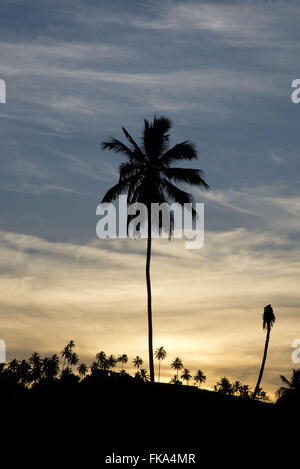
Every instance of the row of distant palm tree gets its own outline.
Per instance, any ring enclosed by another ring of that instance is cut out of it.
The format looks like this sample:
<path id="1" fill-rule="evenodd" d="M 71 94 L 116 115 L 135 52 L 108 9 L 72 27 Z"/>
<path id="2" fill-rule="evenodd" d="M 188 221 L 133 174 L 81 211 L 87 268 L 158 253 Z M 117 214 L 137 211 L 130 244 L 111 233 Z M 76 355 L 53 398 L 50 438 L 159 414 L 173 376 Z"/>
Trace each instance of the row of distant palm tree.
<path id="1" fill-rule="evenodd" d="M 226 377 L 222 377 L 214 386 L 214 391 L 224 395 L 228 395 L 237 396 L 244 398 L 254 398 L 260 400 L 266 401 L 270 400 L 267 394 L 263 389 L 259 387 L 256 391 L 254 397 L 254 393 L 248 385 L 243 384 L 238 380 L 231 383 Z"/>
<path id="2" fill-rule="evenodd" d="M 72 340 L 62 349 L 61 354 L 64 361 L 61 369 L 58 354 L 43 358 L 35 351 L 28 360 L 19 360 L 13 359 L 8 364 L 0 363 L 0 375 L 6 374 L 9 376 L 14 376 L 17 381 L 26 386 L 30 386 L 39 382 L 44 379 L 51 380 L 68 376 L 74 376 L 72 369 L 75 360 L 70 357 L 66 351 L 73 355 L 75 345 Z M 124 369 L 124 365 L 129 362 L 127 354 L 119 355 L 118 359 L 112 355 L 106 356 L 105 352 L 101 351 L 96 355 L 96 359 L 89 368 L 84 362 L 79 364 L 79 357 L 77 356 L 77 373 L 83 379 L 90 371 L 92 375 L 99 370 L 106 372 L 116 367 L 117 363 L 120 363 L 122 368 L 119 375 L 129 376 Z M 214 387 L 214 391 L 224 395 L 238 396 L 244 398 L 253 398 L 254 391 L 247 385 L 243 384 L 239 381 L 231 382 L 226 377 L 222 377 Z M 292 375 L 289 379 L 282 375 L 279 376 L 283 384 L 276 392 L 277 397 L 282 400 L 287 400 L 294 397 L 300 400 L 300 370 L 293 369 Z M 177 384 L 183 384 L 179 379 L 179 371 L 183 371 L 180 376 L 182 380 L 189 384 L 190 380 L 194 377 L 194 382 L 200 386 L 206 382 L 206 377 L 200 369 L 192 376 L 191 371 L 183 366 L 182 360 L 177 356 L 171 364 L 172 369 L 176 370 L 176 374 L 170 383 Z M 133 365 L 136 369 L 135 378 L 147 382 L 150 378 L 146 369 L 141 368 L 144 362 L 140 356 L 136 356 L 132 361 Z M 265 392 L 259 387 L 255 395 L 255 399 L 264 400 L 269 399 Z M 160 354 L 165 349 L 159 348 L 156 352 L 156 357 L 160 360 L 166 358 L 166 353 Z"/>

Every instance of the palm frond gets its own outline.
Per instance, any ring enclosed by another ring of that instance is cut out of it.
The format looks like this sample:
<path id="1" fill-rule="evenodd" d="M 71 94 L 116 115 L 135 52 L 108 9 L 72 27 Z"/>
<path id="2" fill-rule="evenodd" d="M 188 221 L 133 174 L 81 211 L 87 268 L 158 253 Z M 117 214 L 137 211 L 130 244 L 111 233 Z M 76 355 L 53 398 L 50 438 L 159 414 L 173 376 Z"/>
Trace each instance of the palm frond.
<path id="1" fill-rule="evenodd" d="M 133 161 L 129 162 L 121 163 L 119 166 L 119 182 L 124 180 L 125 179 L 134 175 L 137 174 L 138 171 L 141 170 L 141 165 L 140 165 L 136 162 L 131 162 Z"/>
<path id="2" fill-rule="evenodd" d="M 124 194 L 128 189 L 131 185 L 133 185 L 135 181 L 137 182 L 140 176 L 138 172 L 137 174 L 136 174 L 121 181 L 109 189 L 104 196 L 101 202 L 101 203 L 105 203 L 110 202 L 114 200 L 120 195 Z"/>
<path id="3" fill-rule="evenodd" d="M 128 141 L 132 144 L 136 151 L 136 156 L 142 157 L 144 156 L 139 146 L 138 145 L 131 136 L 128 132 L 123 126 L 122 129 L 122 130 L 124 134 Z"/>
<path id="4" fill-rule="evenodd" d="M 193 199 L 192 195 L 180 189 L 170 182 L 165 178 L 162 178 L 162 184 L 163 188 L 166 192 L 169 197 L 176 202 L 177 202 L 182 205 L 185 203 L 192 203 Z"/>
<path id="5" fill-rule="evenodd" d="M 281 381 L 291 387 L 292 384 L 291 383 L 284 375 L 280 375 L 280 377 Z"/>
<path id="6" fill-rule="evenodd" d="M 119 140 L 115 139 L 116 138 L 111 138 L 111 139 L 107 141 L 102 141 L 101 146 L 103 150 L 107 149 L 116 153 L 121 153 L 125 154 L 131 158 L 134 157 L 134 151 L 132 150 L 127 146 Z"/>
<path id="7" fill-rule="evenodd" d="M 209 186 L 202 177 L 204 174 L 203 170 L 198 169 L 182 168 L 178 168 L 168 167 L 163 170 L 163 172 L 168 179 L 193 185 L 203 187 L 206 189 L 209 189 Z"/>
<path id="8" fill-rule="evenodd" d="M 153 123 L 149 123 L 149 121 L 145 119 L 144 121 L 143 144 L 146 154 L 152 159 L 160 157 L 162 153 L 166 150 L 168 144 L 169 136 L 167 133 L 171 126 L 171 121 L 167 118 L 163 116 L 157 117 L 155 115 Z"/>
<path id="9" fill-rule="evenodd" d="M 161 160 L 165 165 L 169 165 L 171 163 L 175 161 L 184 160 L 188 160 L 197 159 L 197 153 L 195 148 L 193 144 L 187 141 L 180 142 L 182 143 L 177 144 L 162 155 Z"/>

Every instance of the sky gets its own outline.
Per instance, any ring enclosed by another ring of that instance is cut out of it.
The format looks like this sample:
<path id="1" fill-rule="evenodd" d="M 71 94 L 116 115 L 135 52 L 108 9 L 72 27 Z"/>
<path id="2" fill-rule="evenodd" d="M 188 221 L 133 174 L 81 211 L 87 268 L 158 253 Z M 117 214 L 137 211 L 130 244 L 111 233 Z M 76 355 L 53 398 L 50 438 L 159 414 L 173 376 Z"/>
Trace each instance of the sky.
<path id="1" fill-rule="evenodd" d="M 300 336 L 299 301 L 300 233 L 299 150 L 300 106 L 291 101 L 291 82 L 299 76 L 300 33 L 298 23 L 300 4 L 296 1 L 157 1 L 1 0 L 0 31 L 0 78 L 6 81 L 6 104 L 0 104 L 0 207 L 0 256 L 1 260 L 0 299 L 1 338 L 6 341 L 7 359 L 28 357 L 33 350 L 45 355 L 58 352 L 68 340 L 73 339 L 81 359 L 89 364 L 97 352 L 143 356 L 147 368 L 147 338 L 145 268 L 145 240 L 99 240 L 96 235 L 96 208 L 107 189 L 117 181 L 121 156 L 102 151 L 99 143 L 109 137 L 122 138 L 122 125 L 138 140 L 141 134 L 144 118 L 152 119 L 154 114 L 167 116 L 172 120 L 171 145 L 187 139 L 196 145 L 199 157 L 192 166 L 203 169 L 211 190 L 207 192 L 191 189 L 196 201 L 205 203 L 205 243 L 200 250 L 187 250 L 182 240 L 154 240 L 152 267 L 154 330 L 154 347 L 164 346 L 169 354 L 162 366 L 162 379 L 168 382 L 173 375 L 168 364 L 178 355 L 193 373 L 200 368 L 207 376 L 206 387 L 211 388 L 222 375 L 255 387 L 265 340 L 261 316 L 265 305 L 272 303 L 277 320 L 272 331 L 263 387 L 272 397 L 280 384 L 279 374 L 289 375 L 293 366 L 291 342 Z"/>

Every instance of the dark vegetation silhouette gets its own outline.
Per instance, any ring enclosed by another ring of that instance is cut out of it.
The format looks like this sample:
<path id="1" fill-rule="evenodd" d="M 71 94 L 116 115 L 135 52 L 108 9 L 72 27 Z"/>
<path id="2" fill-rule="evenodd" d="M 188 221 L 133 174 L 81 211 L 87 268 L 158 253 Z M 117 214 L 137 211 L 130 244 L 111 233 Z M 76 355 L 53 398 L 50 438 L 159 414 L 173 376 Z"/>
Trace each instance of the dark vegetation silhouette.
<path id="1" fill-rule="evenodd" d="M 2 363 L 0 369 L 2 384 L 7 380 L 15 383 L 15 385 L 28 390 L 33 389 L 42 383 L 58 382 L 62 380 L 71 379 L 75 382 L 82 382 L 91 377 L 114 378 L 114 380 L 121 380 L 124 378 L 133 382 L 150 382 L 150 377 L 146 368 L 141 368 L 143 364 L 143 359 L 139 356 L 134 357 L 132 361 L 132 366 L 137 370 L 132 377 L 124 368 L 129 360 L 127 354 L 121 354 L 117 359 L 113 354 L 108 355 L 103 351 L 98 352 L 89 367 L 82 361 L 78 366 L 75 372 L 72 367 L 79 362 L 79 357 L 75 351 L 75 343 L 72 339 L 63 348 L 60 353 L 62 360 L 60 364 L 59 356 L 55 354 L 49 357 L 42 358 L 37 352 L 33 352 L 28 360 L 21 360 L 13 359 L 6 364 Z M 220 394 L 227 395 L 232 395 L 242 397 L 249 397 L 253 395 L 248 385 L 243 385 L 239 380 L 232 383 L 225 376 L 218 381 L 214 387 L 214 391 Z M 183 370 L 181 378 L 188 385 L 193 376 L 188 368 L 185 368 L 181 358 L 177 357 L 170 363 L 170 368 L 176 371 L 176 374 L 169 383 L 176 384 L 182 384 L 178 377 L 179 371 Z M 291 389 L 297 389 L 299 378 L 296 370 L 290 383 L 283 375 L 281 378 L 284 383 L 288 384 L 288 388 L 281 387 L 278 392 L 280 397 L 286 393 Z M 194 375 L 194 382 L 200 386 L 202 384 L 206 382 L 206 376 L 199 368 Z M 159 347 L 156 351 L 156 356 L 158 360 L 166 358 L 167 353 L 164 347 Z M 257 400 L 269 400 L 268 396 L 260 389 L 256 397 Z M 113 371 L 117 364 L 121 362 L 121 370 L 118 372 Z M 70 366 L 65 366 L 67 362 Z"/>
<path id="2" fill-rule="evenodd" d="M 272 441 L 276 438 L 271 429 L 286 419 L 289 412 L 292 419 L 295 409 L 300 409 L 300 370 L 294 370 L 291 379 L 281 375 L 282 386 L 277 390 L 277 403 L 271 403 L 265 392 L 260 389 L 253 400 L 252 388 L 240 381 L 231 381 L 226 377 L 220 377 L 213 390 L 201 389 L 206 380 L 204 372 L 199 369 L 192 373 L 177 356 L 168 366 L 177 372 L 170 384 L 157 382 L 153 385 L 146 369 L 142 368 L 143 360 L 139 355 L 130 360 L 126 354 L 121 354 L 122 361 L 103 351 L 98 352 L 90 365 L 80 362 L 75 369 L 65 352 L 76 354 L 74 341 L 71 347 L 65 347 L 61 353 L 61 363 L 57 354 L 42 358 L 36 351 L 26 360 L 13 359 L 6 364 L 0 364 L 0 401 L 2 405 L 2 423 L 7 429 L 11 424 L 15 435 L 18 428 L 23 428 L 20 422 L 24 422 L 25 428 L 21 434 L 21 440 L 26 441 L 27 433 L 30 440 L 41 445 L 45 443 L 45 432 L 49 432 L 53 421 L 55 436 L 62 429 L 61 437 L 70 435 L 70 442 L 80 434 L 80 442 L 86 440 L 86 448 L 96 445 L 97 453 L 121 450 L 127 454 L 130 447 L 132 452 L 150 447 L 161 447 L 162 431 L 156 432 L 145 416 L 146 409 L 150 412 L 149 416 L 158 426 L 163 425 L 163 446 L 175 447 L 177 452 L 182 448 L 205 448 L 209 451 L 224 451 L 232 446 L 232 441 L 249 452 L 250 430 L 252 424 L 264 429 L 264 442 L 268 441 L 268 435 L 272 435 Z M 194 425 L 187 425 L 188 417 L 197 423 L 197 431 L 193 431 Z M 134 374 L 125 370 L 129 362 Z M 180 371 L 185 385 L 177 378 Z M 122 368 L 116 371 L 116 363 L 121 363 Z M 190 386 L 193 377 L 196 386 Z"/>
<path id="3" fill-rule="evenodd" d="M 194 145 L 186 140 L 169 149 L 169 131 L 171 127 L 171 121 L 165 116 L 158 117 L 155 116 L 152 123 L 144 119 L 144 127 L 141 144 L 137 143 L 123 126 L 122 130 L 128 142 L 126 145 L 118 139 L 112 138 L 102 143 L 102 148 L 121 154 L 126 157 L 126 161 L 119 166 L 119 180 L 117 184 L 108 190 L 101 202 L 111 202 L 121 195 L 127 193 L 127 204 L 144 203 L 148 209 L 148 217 L 146 221 L 148 229 L 146 264 L 147 301 L 148 323 L 148 338 L 150 379 L 153 384 L 155 378 L 154 371 L 153 348 L 152 301 L 150 270 L 152 238 L 152 232 L 151 203 L 177 202 L 181 205 L 193 202 L 192 195 L 180 189 L 173 183 L 182 183 L 206 189 L 210 188 L 203 177 L 203 171 L 199 169 L 173 167 L 172 163 L 195 160 L 198 156 Z M 129 215 L 128 222 L 132 216 Z M 173 227 L 171 223 L 171 232 Z"/>

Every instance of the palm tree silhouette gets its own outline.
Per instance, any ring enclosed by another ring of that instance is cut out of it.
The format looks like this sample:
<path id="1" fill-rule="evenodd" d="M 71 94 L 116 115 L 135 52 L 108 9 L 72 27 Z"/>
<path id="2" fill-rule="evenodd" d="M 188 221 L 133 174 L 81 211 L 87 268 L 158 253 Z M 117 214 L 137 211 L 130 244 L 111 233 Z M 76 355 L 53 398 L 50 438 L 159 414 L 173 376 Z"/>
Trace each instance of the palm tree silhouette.
<path id="1" fill-rule="evenodd" d="M 107 369 L 114 368 L 116 367 L 117 361 L 116 357 L 114 355 L 110 355 L 107 360 Z"/>
<path id="2" fill-rule="evenodd" d="M 249 398 L 251 395 L 251 390 L 249 386 L 247 385 L 241 385 L 239 389 L 239 396 L 243 398 Z"/>
<path id="3" fill-rule="evenodd" d="M 300 395 L 300 369 L 296 370 L 297 369 L 293 369 L 291 378 L 289 379 L 282 375 L 280 375 L 281 380 L 284 384 L 286 386 L 282 386 L 276 391 L 276 395 L 280 398 L 288 398 L 294 395 Z"/>
<path id="4" fill-rule="evenodd" d="M 40 356 L 37 352 L 33 352 L 29 359 L 29 362 L 32 368 L 31 373 L 33 382 L 39 381 L 42 375 L 42 364 L 43 364 L 42 360 Z"/>
<path id="5" fill-rule="evenodd" d="M 68 358 L 67 359 L 68 363 L 70 367 L 71 372 L 72 371 L 72 367 L 78 363 L 79 361 L 79 355 L 78 357 L 77 353 L 73 352 L 71 353 L 70 353 Z"/>
<path id="6" fill-rule="evenodd" d="M 166 358 L 167 354 L 164 348 L 165 347 L 160 347 L 156 349 L 155 356 L 159 361 L 159 368 L 158 379 L 158 383 L 160 380 L 160 370 L 161 360 L 164 360 Z"/>
<path id="7" fill-rule="evenodd" d="M 12 359 L 8 364 L 7 366 L 8 370 L 9 371 L 14 374 L 16 374 L 18 370 L 19 365 L 19 361 L 16 359 Z"/>
<path id="8" fill-rule="evenodd" d="M 61 351 L 62 358 L 64 359 L 63 364 L 62 370 L 63 369 L 65 368 L 65 364 L 66 360 L 68 362 L 72 353 L 73 349 L 75 346 L 75 344 L 73 340 L 70 340 L 68 343 Z"/>
<path id="9" fill-rule="evenodd" d="M 123 354 L 119 356 L 117 360 L 118 363 L 121 363 L 121 368 L 123 372 L 123 367 L 128 361 L 128 356 L 125 354 Z"/>
<path id="10" fill-rule="evenodd" d="M 81 363 L 78 367 L 77 370 L 79 374 L 82 378 L 87 374 L 88 370 L 88 368 L 86 364 L 85 363 Z"/>
<path id="11" fill-rule="evenodd" d="M 96 354 L 96 359 L 100 368 L 101 369 L 105 369 L 105 364 L 106 366 L 107 359 L 106 355 L 104 351 L 100 351 L 100 352 Z"/>
<path id="12" fill-rule="evenodd" d="M 47 357 L 43 359 L 43 375 L 44 377 L 49 379 L 53 379 L 58 375 L 59 371 L 59 357 L 55 354 L 49 358 Z"/>
<path id="13" fill-rule="evenodd" d="M 17 374 L 20 381 L 23 385 L 25 385 L 31 382 L 32 377 L 31 376 L 31 367 L 29 363 L 24 359 L 19 363 L 18 367 Z"/>
<path id="14" fill-rule="evenodd" d="M 224 377 L 222 377 L 216 384 L 213 389 L 221 394 L 230 395 L 234 394 L 233 393 L 233 387 L 228 378 Z"/>
<path id="15" fill-rule="evenodd" d="M 232 385 L 233 393 L 234 395 L 238 395 L 240 394 L 241 386 L 242 388 L 242 383 L 240 381 L 236 380 Z"/>
<path id="16" fill-rule="evenodd" d="M 174 377 L 171 379 L 170 384 L 181 385 L 182 385 L 182 383 L 175 374 Z"/>
<path id="17" fill-rule="evenodd" d="M 186 369 L 185 368 L 182 374 L 181 373 L 181 377 L 185 382 L 186 380 L 186 385 L 188 385 L 188 383 L 192 377 L 191 373 L 190 375 L 190 370 Z"/>
<path id="18" fill-rule="evenodd" d="M 203 372 L 199 369 L 196 373 L 194 377 L 194 381 L 199 384 L 199 389 L 201 385 L 201 384 L 206 382 L 206 377 Z"/>
<path id="19" fill-rule="evenodd" d="M 139 370 L 140 367 L 143 363 L 143 361 L 141 357 L 137 356 L 133 359 L 133 364 L 135 368 L 136 366 L 137 370 Z"/>
<path id="20" fill-rule="evenodd" d="M 153 122 L 144 121 L 144 127 L 142 139 L 142 146 L 139 146 L 124 127 L 122 127 L 123 132 L 129 143 L 129 146 L 114 138 L 107 141 L 102 142 L 102 149 L 107 149 L 117 153 L 121 153 L 127 157 L 127 162 L 120 164 L 120 171 L 119 182 L 107 191 L 101 202 L 111 202 L 126 191 L 128 196 L 127 203 L 132 204 L 138 202 L 145 204 L 148 210 L 147 228 L 148 232 L 147 243 L 146 270 L 148 329 L 148 340 L 149 358 L 150 380 L 154 383 L 153 342 L 152 309 L 152 300 L 150 271 L 152 234 L 151 203 L 165 203 L 170 199 L 182 205 L 192 202 L 192 196 L 174 185 L 173 182 L 186 183 L 207 189 L 208 185 L 203 178 L 203 171 L 198 169 L 182 168 L 174 168 L 170 165 L 176 161 L 197 159 L 197 152 L 191 143 L 184 141 L 167 150 L 170 136 L 168 132 L 171 126 L 170 120 L 163 116 L 159 117 L 155 116 Z"/>
<path id="21" fill-rule="evenodd" d="M 149 381 L 149 376 L 146 369 L 141 369 L 139 372 L 140 376 L 142 380 L 142 381 L 146 382 Z"/>
<path id="22" fill-rule="evenodd" d="M 263 329 L 267 329 L 264 351 L 261 367 L 256 386 L 252 396 L 253 399 L 255 399 L 259 391 L 260 385 L 262 378 L 266 361 L 269 342 L 271 329 L 274 324 L 276 319 L 271 304 L 268 305 L 264 307 L 263 320 Z"/>
<path id="23" fill-rule="evenodd" d="M 177 374 L 176 372 L 176 377 L 178 380 L 178 373 L 182 368 L 183 370 L 183 365 L 182 360 L 178 357 L 177 356 L 171 364 L 171 368 L 175 370 L 176 370 Z"/>

